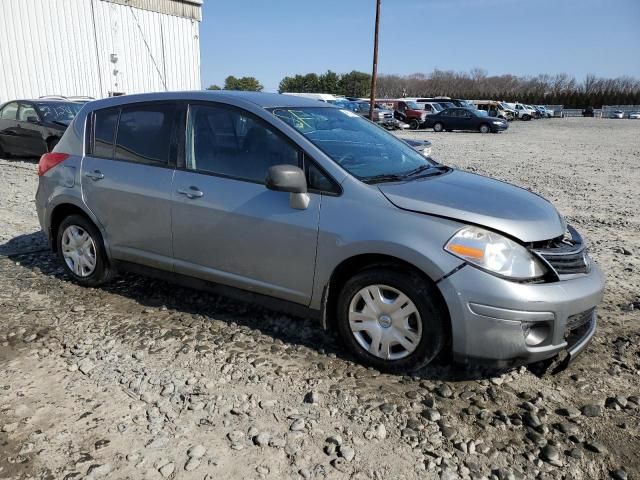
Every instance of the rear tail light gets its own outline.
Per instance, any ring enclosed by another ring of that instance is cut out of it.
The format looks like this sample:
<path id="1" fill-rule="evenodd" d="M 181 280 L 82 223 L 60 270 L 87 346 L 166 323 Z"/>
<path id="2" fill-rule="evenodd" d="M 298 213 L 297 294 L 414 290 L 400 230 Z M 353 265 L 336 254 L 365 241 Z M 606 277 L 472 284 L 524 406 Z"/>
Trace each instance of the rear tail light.
<path id="1" fill-rule="evenodd" d="M 70 155 L 66 153 L 51 152 L 43 155 L 40 159 L 38 166 L 38 175 L 41 176 L 45 174 L 49 170 L 57 165 L 67 159 Z"/>

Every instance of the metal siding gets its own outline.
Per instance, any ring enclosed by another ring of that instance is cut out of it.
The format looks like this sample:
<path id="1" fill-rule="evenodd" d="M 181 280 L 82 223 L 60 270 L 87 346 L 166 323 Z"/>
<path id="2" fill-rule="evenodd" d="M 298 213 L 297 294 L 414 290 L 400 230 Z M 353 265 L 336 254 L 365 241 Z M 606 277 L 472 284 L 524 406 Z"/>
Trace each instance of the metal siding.
<path id="1" fill-rule="evenodd" d="M 199 21 L 201 20 L 201 10 L 202 0 L 100 0 L 102 1 L 131 6 L 140 9 L 171 15 L 193 19 Z"/>
<path id="2" fill-rule="evenodd" d="M 0 102 L 18 98 L 33 98 L 45 95 L 86 95 L 101 99 L 116 89 L 116 79 L 112 73 L 114 66 L 110 61 L 110 53 L 118 54 L 117 92 L 136 93 L 160 91 L 169 90 L 187 90 L 200 89 L 199 21 L 99 0 L 47 0 L 45 9 L 43 0 L 0 0 Z"/>

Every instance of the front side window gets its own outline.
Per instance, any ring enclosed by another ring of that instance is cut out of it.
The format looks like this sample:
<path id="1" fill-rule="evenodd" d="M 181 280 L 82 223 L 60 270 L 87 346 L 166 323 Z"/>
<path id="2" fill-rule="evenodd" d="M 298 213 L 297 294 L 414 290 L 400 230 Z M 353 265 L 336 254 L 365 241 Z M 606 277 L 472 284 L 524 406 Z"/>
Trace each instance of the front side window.
<path id="1" fill-rule="evenodd" d="M 38 119 L 38 115 L 33 105 L 29 104 L 21 104 L 18 113 L 18 121 L 27 122 L 29 118 L 33 118 Z"/>
<path id="2" fill-rule="evenodd" d="M 397 180 L 399 176 L 412 176 L 422 172 L 432 173 L 437 171 L 435 164 L 417 152 L 408 145 L 383 129 L 348 110 L 330 107 L 320 108 L 309 107 L 299 108 L 276 108 L 271 111 L 274 115 L 298 131 L 335 162 L 355 177 L 370 183 Z"/>
<path id="3" fill-rule="evenodd" d="M 5 106 L 2 111 L 0 115 L 0 118 L 6 120 L 16 120 L 17 116 L 18 106 L 18 104 L 14 102 L 15 103 L 10 103 Z"/>
<path id="4" fill-rule="evenodd" d="M 117 129 L 115 155 L 115 159 L 151 165 L 167 165 L 169 161 L 174 128 L 174 123 L 176 116 L 176 106 L 172 104 L 148 104 L 122 107 Z"/>
<path id="5" fill-rule="evenodd" d="M 115 135 L 120 109 L 116 108 L 96 111 L 94 114 L 93 125 L 94 130 L 93 135 L 92 156 L 113 159 Z"/>
<path id="6" fill-rule="evenodd" d="M 298 149 L 269 127 L 267 123 L 241 110 L 219 106 L 201 105 L 190 105 L 187 128 L 186 162 L 188 169 L 211 173 L 264 184 L 269 167 L 284 164 L 299 166 L 300 158 Z"/>

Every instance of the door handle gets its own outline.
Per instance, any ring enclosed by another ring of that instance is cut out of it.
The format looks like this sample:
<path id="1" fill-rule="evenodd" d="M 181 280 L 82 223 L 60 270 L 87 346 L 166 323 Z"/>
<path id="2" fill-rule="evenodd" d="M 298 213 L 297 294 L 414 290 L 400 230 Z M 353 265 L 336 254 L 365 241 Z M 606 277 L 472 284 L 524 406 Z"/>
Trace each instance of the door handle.
<path id="1" fill-rule="evenodd" d="M 193 199 L 203 197 L 204 194 L 198 187 L 192 186 L 187 189 L 179 189 L 178 188 L 177 193 L 184 195 L 191 199 Z"/>
<path id="2" fill-rule="evenodd" d="M 96 181 L 100 180 L 104 178 L 104 174 L 98 170 L 94 170 L 93 172 L 88 172 L 84 175 L 87 177 L 95 181 Z"/>

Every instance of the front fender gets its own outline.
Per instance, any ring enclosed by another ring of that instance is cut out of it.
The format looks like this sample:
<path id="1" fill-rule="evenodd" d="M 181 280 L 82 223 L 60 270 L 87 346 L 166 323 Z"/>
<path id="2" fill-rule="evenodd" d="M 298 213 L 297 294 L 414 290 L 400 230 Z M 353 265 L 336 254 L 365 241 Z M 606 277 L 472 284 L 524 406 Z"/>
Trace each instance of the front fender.
<path id="1" fill-rule="evenodd" d="M 341 197 L 325 197 L 322 204 L 314 284 L 310 307 L 316 309 L 321 309 L 323 304 L 322 299 L 334 271 L 344 262 L 354 257 L 369 254 L 381 255 L 401 260 L 414 266 L 434 281 L 437 281 L 461 265 L 463 261 L 444 251 L 444 245 L 462 225 L 456 221 L 398 209 L 386 200 L 369 202 L 347 199 L 346 195 Z"/>

